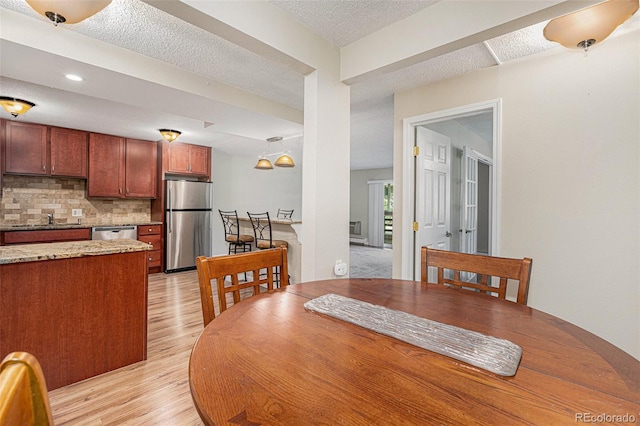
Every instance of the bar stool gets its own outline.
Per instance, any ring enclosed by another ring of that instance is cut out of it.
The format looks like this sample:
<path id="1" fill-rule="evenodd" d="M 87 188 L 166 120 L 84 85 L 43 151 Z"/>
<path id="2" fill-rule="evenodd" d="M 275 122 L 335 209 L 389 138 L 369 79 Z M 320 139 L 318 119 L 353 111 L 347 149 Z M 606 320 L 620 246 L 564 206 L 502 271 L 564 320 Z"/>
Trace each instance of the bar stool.
<path id="1" fill-rule="evenodd" d="M 283 209 L 278 209 L 277 215 L 277 219 L 291 219 L 294 209 L 289 210 Z"/>
<path id="2" fill-rule="evenodd" d="M 251 213 L 247 212 L 253 227 L 256 247 L 261 250 L 282 247 L 288 248 L 288 241 L 273 239 L 272 236 L 272 231 L 270 217 L 268 212 L 262 213 Z M 276 281 L 279 286 L 279 271 L 276 267 Z"/>
<path id="3" fill-rule="evenodd" d="M 228 254 L 235 254 L 239 252 L 250 252 L 254 241 L 254 237 L 246 234 L 240 234 L 239 219 L 238 221 L 237 211 L 225 211 L 219 210 L 220 215 L 222 220 L 225 233 L 225 241 L 229 243 Z"/>

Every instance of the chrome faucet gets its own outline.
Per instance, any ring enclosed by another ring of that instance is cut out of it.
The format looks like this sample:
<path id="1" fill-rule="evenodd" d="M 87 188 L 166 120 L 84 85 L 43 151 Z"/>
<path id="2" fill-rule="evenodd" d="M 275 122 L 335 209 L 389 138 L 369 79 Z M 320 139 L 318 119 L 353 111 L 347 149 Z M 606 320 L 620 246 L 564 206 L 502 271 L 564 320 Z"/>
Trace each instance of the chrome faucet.
<path id="1" fill-rule="evenodd" d="M 49 225 L 53 225 L 54 223 L 54 215 L 52 214 L 47 214 L 48 219 L 48 223 Z"/>

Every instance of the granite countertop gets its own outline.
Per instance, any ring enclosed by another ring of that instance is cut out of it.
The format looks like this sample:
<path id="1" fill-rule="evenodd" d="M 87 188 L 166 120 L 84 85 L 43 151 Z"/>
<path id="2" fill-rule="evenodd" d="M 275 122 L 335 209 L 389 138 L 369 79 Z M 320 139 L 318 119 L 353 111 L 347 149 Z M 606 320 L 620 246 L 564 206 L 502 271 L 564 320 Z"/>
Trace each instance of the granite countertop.
<path id="1" fill-rule="evenodd" d="M 16 263 L 57 259 L 100 255 L 152 250 L 154 248 L 146 243 L 137 240 L 127 239 L 120 239 L 118 240 L 92 240 L 65 242 L 36 244 L 28 244 L 0 246 L 0 264 Z"/>
<path id="2" fill-rule="evenodd" d="M 134 226 L 157 225 L 162 225 L 162 222 L 156 221 L 148 221 L 150 222 L 132 223 L 122 223 L 115 224 L 111 223 L 107 224 L 71 224 L 67 223 L 63 224 L 55 224 L 51 225 L 45 224 L 12 225 L 0 225 L 0 231 L 14 231 L 37 230 L 47 230 L 70 229 L 79 229 L 97 227 L 122 226 Z"/>

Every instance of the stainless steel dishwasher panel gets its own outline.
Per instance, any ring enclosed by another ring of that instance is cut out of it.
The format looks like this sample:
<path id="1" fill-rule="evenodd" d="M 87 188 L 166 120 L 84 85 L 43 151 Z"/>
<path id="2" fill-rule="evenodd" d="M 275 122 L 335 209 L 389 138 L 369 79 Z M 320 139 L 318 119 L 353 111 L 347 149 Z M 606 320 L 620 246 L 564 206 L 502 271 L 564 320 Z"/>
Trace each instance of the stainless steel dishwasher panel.
<path id="1" fill-rule="evenodd" d="M 130 239 L 137 240 L 137 226 L 132 225 L 130 226 L 116 226 L 94 227 L 91 228 L 91 240 L 105 240 L 126 239 Z"/>

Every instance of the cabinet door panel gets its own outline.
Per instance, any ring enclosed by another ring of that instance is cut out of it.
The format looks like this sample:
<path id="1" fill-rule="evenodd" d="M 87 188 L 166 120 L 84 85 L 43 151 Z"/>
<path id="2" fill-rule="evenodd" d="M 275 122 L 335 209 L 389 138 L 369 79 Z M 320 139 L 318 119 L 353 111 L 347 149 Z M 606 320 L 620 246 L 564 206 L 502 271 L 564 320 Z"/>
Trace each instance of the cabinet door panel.
<path id="1" fill-rule="evenodd" d="M 123 189 L 124 183 L 124 164 L 123 160 L 124 148 L 124 139 L 119 137 L 107 135 L 91 133 L 89 139 L 89 157 L 88 196 L 121 198 L 125 195 Z"/>
<path id="2" fill-rule="evenodd" d="M 6 121 L 6 128 L 5 153 L 5 173 L 45 175 L 48 173 L 47 156 L 47 127 L 43 125 L 10 121 Z"/>
<path id="3" fill-rule="evenodd" d="M 87 178 L 88 132 L 75 130 L 52 127 L 50 139 L 51 153 L 51 176 L 65 176 Z"/>
<path id="4" fill-rule="evenodd" d="M 167 172 L 174 173 L 180 173 L 184 174 L 189 172 L 189 144 L 175 143 L 176 142 L 169 144 L 168 149 L 168 168 Z"/>
<path id="5" fill-rule="evenodd" d="M 126 197 L 135 198 L 156 198 L 157 155 L 157 145 L 153 142 L 131 139 L 127 139 L 126 144 L 125 167 L 125 193 Z"/>
<path id="6" fill-rule="evenodd" d="M 206 147 L 194 145 L 190 145 L 190 173 L 194 174 L 203 175 L 208 175 L 210 172 L 210 161 L 209 163 L 210 155 L 210 149 Z"/>

